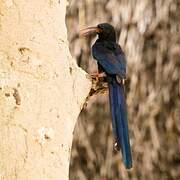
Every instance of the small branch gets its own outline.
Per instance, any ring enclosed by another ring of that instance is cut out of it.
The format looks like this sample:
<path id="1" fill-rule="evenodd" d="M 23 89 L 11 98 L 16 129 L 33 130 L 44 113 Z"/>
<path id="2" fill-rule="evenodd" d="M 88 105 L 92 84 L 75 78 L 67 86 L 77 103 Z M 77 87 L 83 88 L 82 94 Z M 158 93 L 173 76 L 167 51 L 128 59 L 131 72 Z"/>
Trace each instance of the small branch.
<path id="1" fill-rule="evenodd" d="M 92 86 L 88 96 L 87 97 L 85 102 L 85 106 L 86 106 L 87 102 L 93 95 L 102 94 L 106 93 L 108 89 L 108 86 L 106 77 L 98 77 L 100 78 L 91 77 L 88 73 L 87 78 L 90 79 L 92 82 Z"/>

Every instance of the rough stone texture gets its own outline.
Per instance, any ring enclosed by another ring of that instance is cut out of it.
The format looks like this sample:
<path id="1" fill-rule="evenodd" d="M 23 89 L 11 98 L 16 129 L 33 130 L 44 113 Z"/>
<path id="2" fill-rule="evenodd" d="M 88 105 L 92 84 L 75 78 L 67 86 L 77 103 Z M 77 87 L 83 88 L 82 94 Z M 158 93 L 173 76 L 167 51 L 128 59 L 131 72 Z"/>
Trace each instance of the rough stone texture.
<path id="1" fill-rule="evenodd" d="M 12 180 L 16 179 L 21 180 L 45 180 L 68 179 L 69 163 L 69 156 L 72 140 L 72 134 L 76 120 L 91 87 L 91 83 L 86 77 L 86 73 L 78 68 L 74 60 L 69 53 L 65 22 L 66 0 L 57 1 L 51 0 L 33 0 L 29 1 L 23 0 L 7 0 L 5 1 L 0 1 L 0 180 Z"/>

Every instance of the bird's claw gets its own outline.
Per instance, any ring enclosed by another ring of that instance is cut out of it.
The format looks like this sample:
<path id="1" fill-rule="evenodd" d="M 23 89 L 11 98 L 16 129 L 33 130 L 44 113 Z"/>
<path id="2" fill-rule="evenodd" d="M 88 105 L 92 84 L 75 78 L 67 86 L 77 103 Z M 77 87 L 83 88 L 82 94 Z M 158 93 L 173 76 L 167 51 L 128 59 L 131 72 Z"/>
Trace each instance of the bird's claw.
<path id="1" fill-rule="evenodd" d="M 96 73 L 92 73 L 91 76 L 93 78 L 97 78 L 95 79 L 106 77 L 106 73 L 104 72 L 101 73 L 97 72 Z"/>

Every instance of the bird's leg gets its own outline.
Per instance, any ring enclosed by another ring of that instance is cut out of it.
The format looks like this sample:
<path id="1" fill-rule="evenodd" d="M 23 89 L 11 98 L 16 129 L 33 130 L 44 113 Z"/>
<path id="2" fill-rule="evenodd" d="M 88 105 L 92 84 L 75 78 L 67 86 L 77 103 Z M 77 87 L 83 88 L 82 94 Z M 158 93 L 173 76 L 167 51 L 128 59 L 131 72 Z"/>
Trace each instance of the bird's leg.
<path id="1" fill-rule="evenodd" d="M 107 76 L 105 72 L 100 72 L 102 73 L 96 72 L 94 73 L 92 73 L 91 76 L 93 78 L 102 78 Z"/>

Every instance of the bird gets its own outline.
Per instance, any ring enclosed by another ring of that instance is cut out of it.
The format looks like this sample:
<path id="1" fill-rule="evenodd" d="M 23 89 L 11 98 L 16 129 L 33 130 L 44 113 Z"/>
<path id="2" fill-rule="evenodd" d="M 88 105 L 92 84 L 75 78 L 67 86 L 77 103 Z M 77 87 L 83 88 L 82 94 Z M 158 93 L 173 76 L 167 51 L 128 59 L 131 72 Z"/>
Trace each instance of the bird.
<path id="1" fill-rule="evenodd" d="M 101 23 L 94 27 L 90 27 L 80 30 L 80 35 L 87 36 L 94 34 L 98 36 L 97 40 L 95 42 L 92 46 L 92 55 L 95 60 L 97 60 L 98 69 L 98 73 L 92 75 L 98 77 L 106 77 L 108 83 L 110 107 L 112 122 L 112 127 L 115 140 L 115 144 L 114 145 L 117 150 L 121 150 L 122 154 L 122 158 L 126 169 L 132 169 L 132 159 L 130 143 L 129 138 L 128 127 L 127 110 L 125 96 L 126 69 L 126 58 L 124 53 L 120 45 L 116 41 L 116 35 L 114 27 L 108 23 Z"/>

